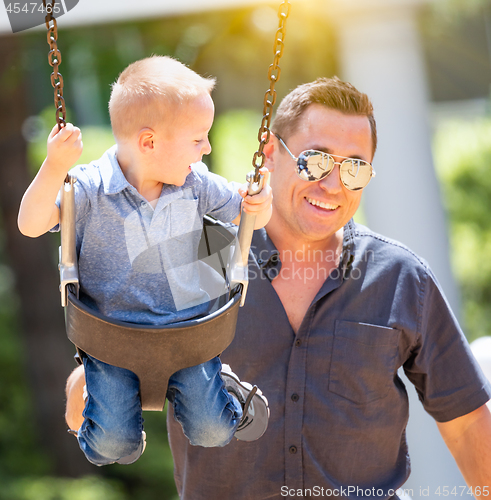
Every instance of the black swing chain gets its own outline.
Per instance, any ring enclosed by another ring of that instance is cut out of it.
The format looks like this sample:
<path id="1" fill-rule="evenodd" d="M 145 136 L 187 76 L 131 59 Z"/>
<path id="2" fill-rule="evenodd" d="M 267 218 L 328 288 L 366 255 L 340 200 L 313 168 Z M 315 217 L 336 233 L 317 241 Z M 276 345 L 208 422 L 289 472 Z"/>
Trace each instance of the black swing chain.
<path id="1" fill-rule="evenodd" d="M 259 182 L 259 169 L 264 166 L 265 161 L 264 146 L 270 141 L 270 125 L 273 111 L 273 107 L 276 101 L 276 96 L 275 84 L 280 80 L 281 69 L 278 63 L 283 54 L 286 24 L 286 21 L 290 13 L 291 5 L 288 0 L 284 0 L 278 10 L 279 26 L 276 33 L 273 50 L 274 56 L 273 63 L 269 66 L 268 77 L 270 81 L 270 86 L 264 97 L 263 106 L 263 116 L 260 128 L 258 134 L 259 148 L 254 154 L 252 164 L 255 169 L 254 182 Z M 260 162 L 258 165 L 258 158 L 260 158 Z"/>

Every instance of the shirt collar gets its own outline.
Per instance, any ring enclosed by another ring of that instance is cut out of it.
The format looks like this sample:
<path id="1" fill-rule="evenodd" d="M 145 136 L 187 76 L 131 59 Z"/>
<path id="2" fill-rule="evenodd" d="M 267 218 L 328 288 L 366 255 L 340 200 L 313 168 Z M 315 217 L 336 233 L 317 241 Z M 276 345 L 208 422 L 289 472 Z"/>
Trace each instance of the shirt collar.
<path id="1" fill-rule="evenodd" d="M 343 272 L 343 277 L 345 280 L 348 276 L 353 262 L 355 257 L 355 224 L 352 218 L 344 227 L 343 236 L 343 248 L 342 255 L 340 263 L 340 267 Z"/>
<path id="2" fill-rule="evenodd" d="M 267 277 L 271 281 L 278 275 L 281 269 L 281 263 L 278 251 L 264 228 L 254 231 L 253 240 L 252 239 L 251 250 L 252 254 L 257 265 Z"/>
<path id="3" fill-rule="evenodd" d="M 116 156 L 117 150 L 117 144 L 108 149 L 106 152 L 97 162 L 100 172 L 103 184 L 104 192 L 106 195 L 111 194 L 116 194 L 127 188 L 135 189 L 127 180 L 122 171 Z M 203 182 L 193 168 L 187 177 L 184 186 L 164 185 L 161 193 L 167 195 Z"/>
<path id="4" fill-rule="evenodd" d="M 113 145 L 98 161 L 98 164 L 105 194 L 115 194 L 120 192 L 127 187 L 131 186 L 125 177 L 121 169 L 116 157 L 117 146 Z"/>
<path id="5" fill-rule="evenodd" d="M 255 231 L 251 247 L 252 254 L 258 266 L 268 278 L 271 282 L 278 275 L 281 269 L 281 263 L 279 253 L 272 241 L 267 234 L 265 228 Z M 356 228 L 352 218 L 344 227 L 343 232 L 343 245 L 342 254 L 340 262 L 340 267 L 344 279 L 348 278 L 355 255 L 355 234 Z"/>

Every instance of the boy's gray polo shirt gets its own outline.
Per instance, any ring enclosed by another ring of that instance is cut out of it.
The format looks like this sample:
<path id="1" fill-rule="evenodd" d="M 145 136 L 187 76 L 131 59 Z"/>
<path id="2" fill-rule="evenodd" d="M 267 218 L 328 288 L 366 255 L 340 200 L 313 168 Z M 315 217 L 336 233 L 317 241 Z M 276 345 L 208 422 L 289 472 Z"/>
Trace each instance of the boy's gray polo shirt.
<path id="1" fill-rule="evenodd" d="M 210 172 L 203 163 L 194 164 L 183 186 L 164 185 L 155 210 L 125 178 L 116 159 L 116 145 L 91 164 L 76 166 L 71 172 L 78 180 L 75 184 L 77 249 L 82 300 L 91 307 L 110 317 L 124 321 L 143 324 L 167 324 L 181 321 L 207 313 L 210 295 L 205 291 L 206 285 L 200 277 L 197 248 L 201 234 L 203 216 L 208 213 L 225 222 L 230 222 L 239 215 L 241 199 L 237 183 L 229 183 L 221 177 Z"/>

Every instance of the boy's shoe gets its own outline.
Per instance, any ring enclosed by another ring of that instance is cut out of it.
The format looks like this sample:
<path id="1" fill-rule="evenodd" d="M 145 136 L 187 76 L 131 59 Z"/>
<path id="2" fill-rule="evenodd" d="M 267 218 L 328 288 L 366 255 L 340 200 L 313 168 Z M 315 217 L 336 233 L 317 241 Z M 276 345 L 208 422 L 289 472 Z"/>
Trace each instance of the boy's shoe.
<path id="1" fill-rule="evenodd" d="M 238 376 L 232 372 L 229 365 L 223 364 L 221 374 L 227 391 L 237 398 L 243 409 L 243 415 L 238 427 L 234 435 L 238 440 L 247 441 L 254 441 L 263 435 L 267 428 L 270 413 L 267 399 L 257 387 L 245 382 L 241 382 Z"/>

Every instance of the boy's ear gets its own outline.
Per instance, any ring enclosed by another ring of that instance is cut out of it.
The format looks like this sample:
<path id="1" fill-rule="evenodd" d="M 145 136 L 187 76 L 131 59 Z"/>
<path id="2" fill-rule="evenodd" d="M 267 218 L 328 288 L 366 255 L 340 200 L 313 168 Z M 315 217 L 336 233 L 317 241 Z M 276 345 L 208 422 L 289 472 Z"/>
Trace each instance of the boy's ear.
<path id="1" fill-rule="evenodd" d="M 154 149 L 154 145 L 155 135 L 153 130 L 149 128 L 145 128 L 140 131 L 138 138 L 138 144 L 139 148 L 142 153 L 150 152 Z"/>

